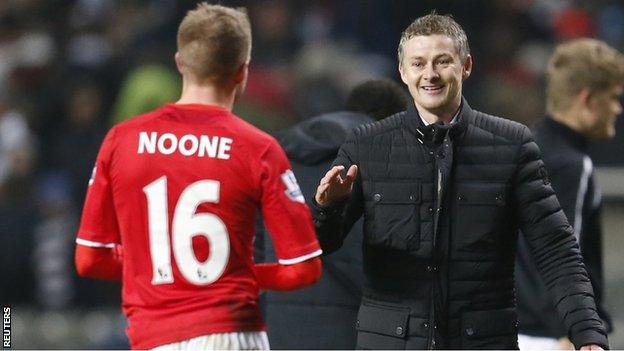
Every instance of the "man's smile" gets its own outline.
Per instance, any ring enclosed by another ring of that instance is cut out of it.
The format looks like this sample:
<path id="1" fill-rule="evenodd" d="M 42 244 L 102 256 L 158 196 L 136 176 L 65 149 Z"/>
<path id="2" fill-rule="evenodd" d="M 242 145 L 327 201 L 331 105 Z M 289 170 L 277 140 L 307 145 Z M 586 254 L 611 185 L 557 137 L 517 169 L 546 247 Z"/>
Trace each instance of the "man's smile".
<path id="1" fill-rule="evenodd" d="M 428 85 L 426 86 L 421 86 L 421 90 L 424 90 L 425 93 L 429 95 L 436 95 L 440 94 L 443 90 L 445 86 L 443 85 Z"/>

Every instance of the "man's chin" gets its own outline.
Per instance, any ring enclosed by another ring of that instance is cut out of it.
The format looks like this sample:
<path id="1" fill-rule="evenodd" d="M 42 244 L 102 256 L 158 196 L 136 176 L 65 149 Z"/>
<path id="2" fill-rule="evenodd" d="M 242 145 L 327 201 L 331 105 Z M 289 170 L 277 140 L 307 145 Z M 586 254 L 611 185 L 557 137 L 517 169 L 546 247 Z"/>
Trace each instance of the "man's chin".
<path id="1" fill-rule="evenodd" d="M 615 124 L 613 121 L 613 123 L 606 125 L 602 131 L 600 140 L 608 140 L 613 138 L 614 136 L 615 138 L 616 132 Z"/>
<path id="2" fill-rule="evenodd" d="M 432 113 L 436 113 L 441 111 L 444 109 L 445 103 L 443 100 L 437 101 L 426 100 L 424 101 L 416 101 L 416 105 L 417 104 L 422 108 Z"/>
<path id="3" fill-rule="evenodd" d="M 604 140 L 609 140 L 615 137 L 616 135 L 616 133 L 615 129 L 611 129 L 605 133 L 605 137 Z"/>
<path id="4" fill-rule="evenodd" d="M 591 135 L 590 134 L 590 139 L 597 141 L 604 141 L 609 140 L 615 137 L 616 131 L 615 133 L 615 129 L 610 129 L 612 130 L 605 130 L 600 132 L 596 132 Z"/>

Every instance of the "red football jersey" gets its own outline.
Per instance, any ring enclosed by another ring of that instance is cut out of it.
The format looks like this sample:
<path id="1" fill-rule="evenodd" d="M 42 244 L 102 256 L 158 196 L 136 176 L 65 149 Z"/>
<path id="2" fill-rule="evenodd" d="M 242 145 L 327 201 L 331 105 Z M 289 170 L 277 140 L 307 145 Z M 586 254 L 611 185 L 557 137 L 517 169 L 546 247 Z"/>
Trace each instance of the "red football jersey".
<path id="1" fill-rule="evenodd" d="M 76 244 L 98 247 L 112 247 L 119 242 L 123 247 L 122 309 L 128 318 L 128 333 L 132 348 L 145 349 L 210 333 L 265 330 L 258 306 L 258 287 L 252 270 L 256 209 L 260 208 L 266 225 L 272 236 L 279 263 L 294 264 L 322 254 L 315 236 L 310 214 L 285 154 L 275 139 L 220 107 L 195 104 L 180 105 L 169 104 L 157 110 L 122 123 L 112 128 L 102 144 L 90 182 Z"/>

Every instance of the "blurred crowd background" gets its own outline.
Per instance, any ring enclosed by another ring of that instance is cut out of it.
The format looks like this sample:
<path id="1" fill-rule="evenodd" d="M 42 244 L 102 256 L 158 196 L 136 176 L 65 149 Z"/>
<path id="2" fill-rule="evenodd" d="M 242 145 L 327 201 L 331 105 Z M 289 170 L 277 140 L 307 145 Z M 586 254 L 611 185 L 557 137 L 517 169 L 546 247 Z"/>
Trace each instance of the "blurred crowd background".
<path id="1" fill-rule="evenodd" d="M 173 62 L 177 25 L 186 12 L 195 7 L 196 0 L 4 0 L 0 2 L 0 239 L 0 303 L 13 306 L 13 347 L 18 348 L 126 348 L 117 284 L 78 279 L 73 268 L 74 239 L 88 179 L 102 138 L 113 124 L 178 98 L 180 81 Z M 555 43 L 574 37 L 596 37 L 623 51 L 624 47 L 624 2 L 620 0 L 456 0 L 274 0 L 220 1 L 224 5 L 247 6 L 253 27 L 252 63 L 247 91 L 234 112 L 270 134 L 317 114 L 343 108 L 343 100 L 351 87 L 367 78 L 390 77 L 398 81 L 396 51 L 401 31 L 414 19 L 437 8 L 438 13 L 452 14 L 466 30 L 476 66 L 463 91 L 472 107 L 531 125 L 544 116 L 544 68 Z M 607 305 L 613 308 L 616 332 L 612 337 L 612 348 L 624 348 L 624 306 L 624 277 L 619 230 L 624 226 L 619 169 L 624 166 L 624 124 L 620 120 L 616 139 L 596 145 L 591 152 L 596 165 L 612 176 L 612 190 L 607 189 L 606 230 Z"/>

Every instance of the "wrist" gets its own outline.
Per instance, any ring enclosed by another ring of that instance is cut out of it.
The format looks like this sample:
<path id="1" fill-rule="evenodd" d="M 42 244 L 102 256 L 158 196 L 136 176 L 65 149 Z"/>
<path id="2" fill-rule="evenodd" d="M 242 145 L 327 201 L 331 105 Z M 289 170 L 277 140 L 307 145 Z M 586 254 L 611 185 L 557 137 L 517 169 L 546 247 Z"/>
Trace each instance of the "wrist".
<path id="1" fill-rule="evenodd" d="M 329 203 L 324 205 L 319 204 L 315 199 L 312 203 L 311 209 L 312 209 L 315 218 L 323 221 L 324 220 L 335 216 L 340 214 L 344 208 L 346 201 L 338 201 L 333 203 Z"/>

